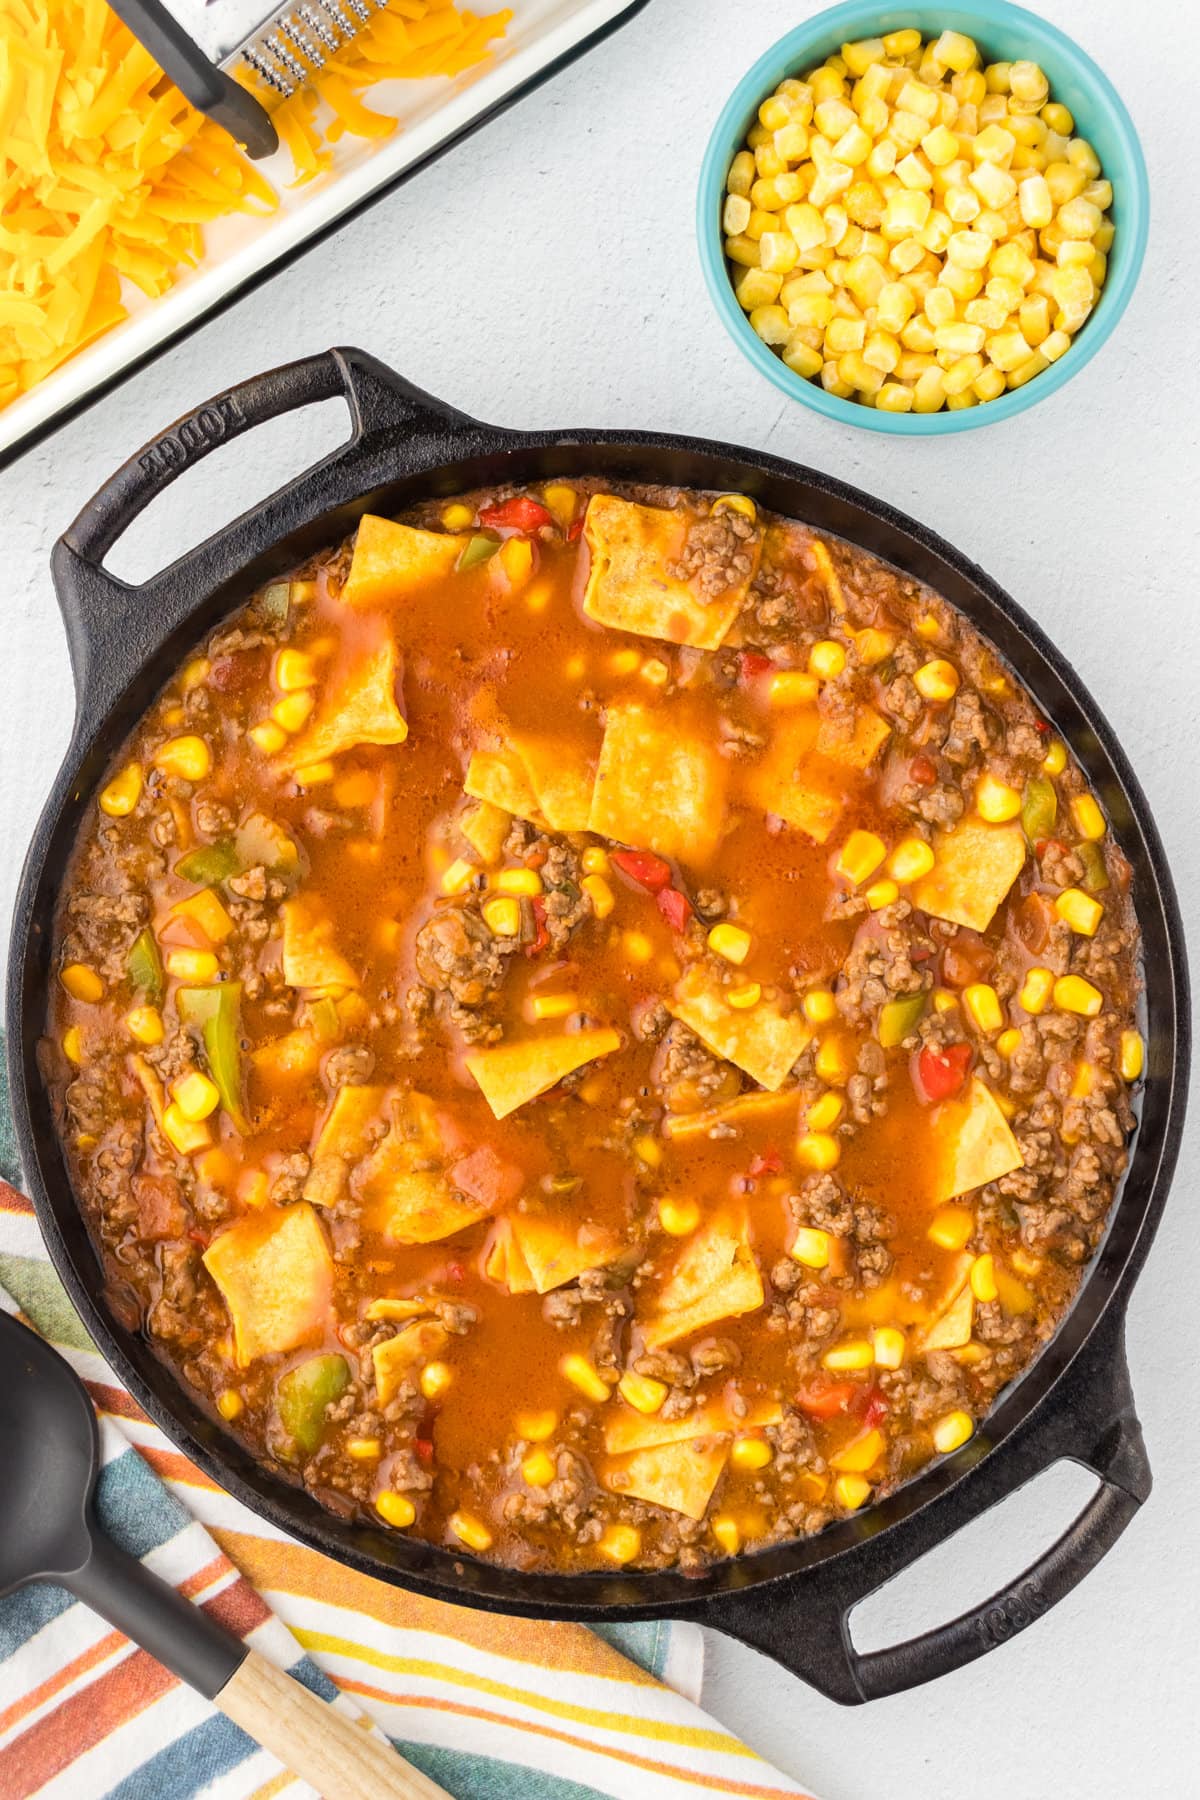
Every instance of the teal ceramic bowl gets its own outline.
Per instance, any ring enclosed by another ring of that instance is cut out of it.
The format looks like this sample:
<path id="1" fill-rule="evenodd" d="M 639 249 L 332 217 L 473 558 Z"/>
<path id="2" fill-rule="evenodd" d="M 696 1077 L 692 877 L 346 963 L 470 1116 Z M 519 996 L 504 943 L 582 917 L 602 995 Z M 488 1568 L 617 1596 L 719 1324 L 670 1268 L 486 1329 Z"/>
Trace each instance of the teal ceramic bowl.
<path id="1" fill-rule="evenodd" d="M 892 435 L 936 437 L 1007 420 L 1054 394 L 1100 350 L 1124 313 L 1142 266 L 1149 225 L 1149 187 L 1144 157 L 1129 113 L 1106 76 L 1083 50 L 1049 22 L 1005 0 L 975 0 L 974 5 L 881 5 L 878 0 L 847 0 L 796 27 L 759 58 L 737 86 L 720 115 L 704 156 L 698 200 L 697 227 L 703 273 L 718 314 L 743 353 L 778 389 L 828 418 Z M 1027 384 L 991 402 L 958 411 L 921 415 L 885 412 L 828 394 L 819 383 L 797 375 L 757 337 L 736 299 L 723 249 L 721 218 L 728 167 L 756 119 L 758 107 L 783 79 L 815 67 L 844 43 L 915 25 L 926 39 L 952 28 L 977 40 L 986 61 L 1033 59 L 1046 71 L 1053 99 L 1066 104 L 1076 119 L 1076 132 L 1093 144 L 1113 189 L 1114 236 L 1105 284 L 1094 311 L 1061 358 Z"/>

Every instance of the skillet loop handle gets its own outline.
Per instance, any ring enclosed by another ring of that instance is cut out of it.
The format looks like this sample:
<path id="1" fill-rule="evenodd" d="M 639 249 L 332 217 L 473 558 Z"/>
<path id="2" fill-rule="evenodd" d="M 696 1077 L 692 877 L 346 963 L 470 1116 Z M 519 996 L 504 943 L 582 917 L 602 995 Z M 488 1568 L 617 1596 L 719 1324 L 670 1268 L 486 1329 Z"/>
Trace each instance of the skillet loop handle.
<path id="1" fill-rule="evenodd" d="M 1151 1491 L 1152 1477 L 1130 1389 L 1120 1324 L 1115 1331 L 1102 1330 L 1089 1348 L 1087 1370 L 1078 1381 L 1064 1380 L 1030 1423 L 989 1457 L 979 1457 L 983 1434 L 958 1452 L 967 1472 L 936 1502 L 806 1574 L 701 1603 L 695 1616 L 771 1656 L 840 1704 L 856 1704 L 898 1693 L 958 1669 L 1006 1643 L 1063 1599 L 1109 1552 Z M 859 1653 L 849 1635 L 852 1608 L 955 1530 L 1062 1458 L 1077 1462 L 1098 1476 L 1101 1485 L 1066 1531 L 1021 1575 L 947 1624 L 878 1651 Z M 944 1510 L 944 1523 L 930 1513 Z"/>

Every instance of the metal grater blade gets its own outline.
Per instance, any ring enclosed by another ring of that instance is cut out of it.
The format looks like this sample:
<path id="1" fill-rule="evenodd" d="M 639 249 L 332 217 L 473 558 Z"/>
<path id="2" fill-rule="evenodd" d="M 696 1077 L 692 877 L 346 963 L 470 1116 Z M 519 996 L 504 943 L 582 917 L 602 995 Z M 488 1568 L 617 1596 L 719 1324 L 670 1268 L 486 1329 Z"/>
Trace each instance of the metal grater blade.
<path id="1" fill-rule="evenodd" d="M 167 9 L 211 59 L 232 75 L 251 71 L 255 93 L 267 108 L 293 93 L 386 5 L 386 0 L 288 0 L 265 11 L 262 0 L 167 0 Z"/>

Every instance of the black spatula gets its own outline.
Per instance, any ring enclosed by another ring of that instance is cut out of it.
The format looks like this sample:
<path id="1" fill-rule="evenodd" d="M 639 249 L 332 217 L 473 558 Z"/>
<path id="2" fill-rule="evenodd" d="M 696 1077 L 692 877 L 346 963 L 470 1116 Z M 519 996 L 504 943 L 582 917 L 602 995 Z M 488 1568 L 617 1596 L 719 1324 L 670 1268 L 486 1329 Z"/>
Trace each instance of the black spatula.
<path id="1" fill-rule="evenodd" d="M 0 1464 L 5 1472 L 4 1529 L 0 1534 L 0 1596 L 40 1579 L 65 1587 L 198 1691 L 327 1800 L 449 1800 L 447 1792 L 212 1620 L 102 1534 L 93 1508 L 100 1439 L 88 1392 L 65 1360 L 35 1333 L 0 1310 Z"/>

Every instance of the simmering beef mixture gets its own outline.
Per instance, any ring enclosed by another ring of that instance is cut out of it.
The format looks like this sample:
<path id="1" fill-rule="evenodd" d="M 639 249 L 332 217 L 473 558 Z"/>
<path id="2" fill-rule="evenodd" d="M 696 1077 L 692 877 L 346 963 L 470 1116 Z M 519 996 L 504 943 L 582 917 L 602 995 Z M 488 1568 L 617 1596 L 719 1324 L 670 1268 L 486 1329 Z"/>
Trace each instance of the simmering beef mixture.
<path id="1" fill-rule="evenodd" d="M 940 597 L 846 544 L 727 496 L 575 483 L 468 495 L 393 521 L 367 516 L 353 539 L 257 595 L 182 667 L 111 765 L 61 900 L 45 1059 L 79 1193 L 108 1268 L 111 1302 L 262 1462 L 337 1511 L 525 1569 L 683 1566 L 823 1528 L 957 1448 L 1057 1326 L 1100 1239 L 1126 1153 L 1142 1060 L 1130 872 L 1073 760 L 975 631 Z"/>

